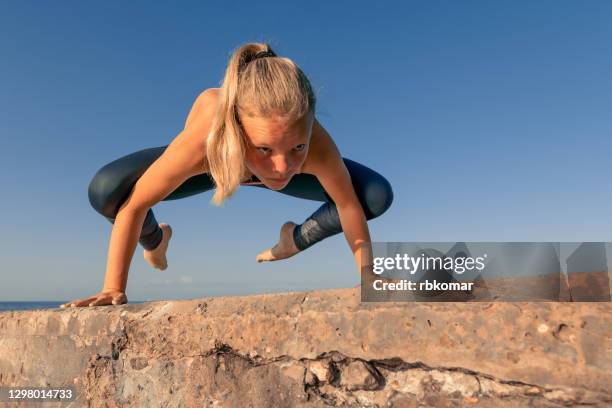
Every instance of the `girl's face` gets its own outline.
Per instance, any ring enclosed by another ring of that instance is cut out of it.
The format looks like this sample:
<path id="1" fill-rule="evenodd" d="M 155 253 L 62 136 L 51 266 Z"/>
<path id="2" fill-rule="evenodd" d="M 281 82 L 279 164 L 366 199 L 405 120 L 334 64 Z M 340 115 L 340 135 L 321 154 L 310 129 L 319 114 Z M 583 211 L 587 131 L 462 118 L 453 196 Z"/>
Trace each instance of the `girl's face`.
<path id="1" fill-rule="evenodd" d="M 293 123 L 288 123 L 280 118 L 241 117 L 240 121 L 244 130 L 247 142 L 246 157 L 246 166 L 264 185 L 273 190 L 280 190 L 287 185 L 294 174 L 299 173 L 308 153 L 314 119 L 314 114 L 311 112 Z"/>

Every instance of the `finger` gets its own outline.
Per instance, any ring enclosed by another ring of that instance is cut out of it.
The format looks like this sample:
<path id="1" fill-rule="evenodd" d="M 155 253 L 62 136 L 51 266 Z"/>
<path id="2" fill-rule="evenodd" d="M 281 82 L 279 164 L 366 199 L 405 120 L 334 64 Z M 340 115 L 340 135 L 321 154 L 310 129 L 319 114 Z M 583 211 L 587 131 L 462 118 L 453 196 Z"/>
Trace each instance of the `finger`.
<path id="1" fill-rule="evenodd" d="M 68 302 L 66 303 L 62 304 L 61 303 L 60 308 L 67 308 L 72 306 L 70 305 L 74 302 Z"/>
<path id="2" fill-rule="evenodd" d="M 87 306 L 93 306 L 108 305 L 110 302 L 110 297 L 108 296 L 101 296 L 99 297 L 98 297 L 94 300 L 90 302 L 89 302 Z"/>
<path id="3" fill-rule="evenodd" d="M 96 298 L 97 297 L 93 296 L 92 297 L 75 300 L 71 302 L 69 306 L 72 307 L 79 307 L 83 306 L 87 304 Z"/>
<path id="4" fill-rule="evenodd" d="M 83 300 L 81 301 L 76 301 L 72 303 L 71 303 L 70 307 L 82 307 L 87 305 L 88 303 L 88 301 Z"/>

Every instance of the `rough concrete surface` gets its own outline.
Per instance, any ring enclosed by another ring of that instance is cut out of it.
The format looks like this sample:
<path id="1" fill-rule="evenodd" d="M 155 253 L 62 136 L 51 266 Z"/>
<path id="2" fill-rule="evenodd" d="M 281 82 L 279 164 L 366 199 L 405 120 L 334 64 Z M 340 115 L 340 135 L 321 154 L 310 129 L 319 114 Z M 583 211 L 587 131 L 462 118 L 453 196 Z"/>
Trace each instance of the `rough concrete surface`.
<path id="1" fill-rule="evenodd" d="M 612 302 L 577 303 L 553 302 L 493 303 L 397 302 L 361 303 L 359 289 L 336 289 L 323 291 L 152 302 L 140 304 L 0 313 L 0 385 L 4 387 L 57 387 L 70 384 L 77 388 L 78 399 L 70 403 L 48 403 L 31 406 L 145 407 L 521 407 L 612 406 Z"/>

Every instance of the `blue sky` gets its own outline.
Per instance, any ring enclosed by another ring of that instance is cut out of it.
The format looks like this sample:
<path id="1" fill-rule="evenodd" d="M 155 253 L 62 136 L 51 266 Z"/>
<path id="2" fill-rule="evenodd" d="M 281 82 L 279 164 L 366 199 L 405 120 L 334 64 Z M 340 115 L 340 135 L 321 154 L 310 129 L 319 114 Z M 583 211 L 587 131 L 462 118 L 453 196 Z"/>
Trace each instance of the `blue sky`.
<path id="1" fill-rule="evenodd" d="M 469 1 L 387 2 L 374 7 L 372 2 L 231 2 L 53 2 L 0 2 L 0 134 L 3 152 L 0 175 L 1 266 L 0 300 L 67 300 L 94 294 L 102 288 L 111 224 L 90 207 L 86 193 L 90 179 L 102 165 L 137 150 L 168 144 L 181 130 L 192 102 L 203 89 L 219 86 L 230 52 L 244 42 L 264 41 L 300 65 L 318 91 L 318 119 L 337 142 L 342 154 L 381 173 L 391 182 L 396 197 L 390 210 L 368 224 L 373 241 L 612 241 L 610 152 L 612 129 L 612 5 L 606 1 Z M 209 205 L 212 192 L 154 206 L 158 221 L 171 223 L 174 233 L 168 255 L 169 268 L 162 273 L 147 266 L 138 245 L 130 269 L 127 293 L 130 300 L 173 299 L 353 286 L 359 281 L 354 260 L 343 234 L 332 237 L 285 261 L 257 264 L 254 256 L 277 241 L 279 226 L 288 219 L 300 223 L 321 205 L 259 188 L 243 187 L 222 209 Z"/>

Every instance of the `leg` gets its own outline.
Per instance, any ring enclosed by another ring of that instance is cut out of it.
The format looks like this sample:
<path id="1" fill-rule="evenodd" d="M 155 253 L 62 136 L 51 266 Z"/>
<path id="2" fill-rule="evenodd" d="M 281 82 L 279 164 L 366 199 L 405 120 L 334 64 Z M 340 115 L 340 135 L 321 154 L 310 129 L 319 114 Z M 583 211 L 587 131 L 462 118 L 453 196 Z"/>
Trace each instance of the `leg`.
<path id="1" fill-rule="evenodd" d="M 129 195 L 136 182 L 148 168 L 166 149 L 167 145 L 159 147 L 144 149 L 117 159 L 102 167 L 95 175 L 91 181 L 88 190 L 89 200 L 93 208 L 113 224 L 119 209 Z M 152 210 L 149 209 L 143 224 L 139 242 L 146 250 L 154 250 L 162 240 L 162 232 Z M 189 179 L 163 200 L 171 200 L 193 195 L 212 188 L 212 182 L 207 175 L 199 175 Z"/>
<path id="2" fill-rule="evenodd" d="M 325 191 L 314 175 L 307 174 L 297 174 L 288 185 L 278 192 L 301 198 L 326 202 L 302 223 L 294 228 L 292 233 L 295 246 L 301 251 L 328 237 L 334 235 L 342 231 L 339 215 L 333 201 Z M 375 218 L 384 213 L 390 206 L 393 200 L 393 192 L 390 184 L 383 176 L 363 165 L 349 159 L 343 158 L 345 164 L 351 177 L 353 187 L 360 202 L 367 220 Z M 255 186 L 266 188 L 265 186 Z M 281 241 L 283 232 L 281 231 Z"/>
<path id="3" fill-rule="evenodd" d="M 382 215 L 390 206 L 393 200 L 393 191 L 389 182 L 380 174 L 363 165 L 349 159 L 342 158 L 352 179 L 352 183 L 365 215 L 367 221 Z M 342 231 L 339 215 L 335 205 L 329 196 L 325 193 L 328 201 L 324 204 L 300 225 L 294 229 L 293 236 L 296 245 L 301 251 L 326 238 Z"/>
<path id="4" fill-rule="evenodd" d="M 113 161 L 102 167 L 94 176 L 89 185 L 88 191 L 89 201 L 93 208 L 113 224 L 120 207 L 129 195 L 134 185 L 146 170 L 163 152 L 167 146 L 144 149 L 130 154 Z M 152 210 L 150 208 L 144 221 L 139 241 L 142 246 L 147 249 L 154 249 L 162 240 L 162 231 L 159 227 Z"/>

